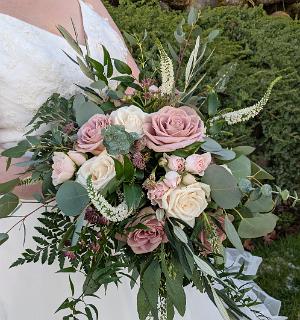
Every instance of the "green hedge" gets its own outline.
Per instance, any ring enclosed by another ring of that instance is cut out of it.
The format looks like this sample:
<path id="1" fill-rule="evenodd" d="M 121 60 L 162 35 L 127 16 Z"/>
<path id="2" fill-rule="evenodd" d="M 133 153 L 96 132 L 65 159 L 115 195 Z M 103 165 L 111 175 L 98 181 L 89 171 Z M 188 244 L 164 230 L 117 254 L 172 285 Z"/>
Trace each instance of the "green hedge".
<path id="1" fill-rule="evenodd" d="M 221 67 L 229 62 L 236 61 L 237 67 L 236 72 L 229 83 L 225 95 L 221 97 L 223 107 L 231 107 L 236 109 L 251 105 L 260 99 L 272 79 L 279 75 L 284 75 L 283 81 L 277 84 L 267 107 L 256 119 L 244 124 L 230 128 L 235 134 L 234 144 L 250 144 L 257 148 L 257 160 L 278 177 L 277 184 L 299 190 L 300 152 L 300 22 L 283 17 L 272 17 L 265 14 L 262 8 L 219 7 L 219 8 L 205 10 L 202 14 L 199 24 L 205 33 L 213 29 L 219 29 L 223 32 L 214 43 L 215 51 L 208 70 L 208 78 L 214 78 Z M 176 26 L 185 14 L 180 12 L 163 10 L 156 4 L 154 0 L 142 1 L 123 0 L 118 8 L 106 5 L 112 16 L 121 29 L 130 33 L 142 34 L 146 28 L 150 35 L 146 41 L 146 48 L 150 51 L 153 47 L 153 41 L 156 36 L 164 43 L 168 40 L 173 39 L 173 32 Z"/>

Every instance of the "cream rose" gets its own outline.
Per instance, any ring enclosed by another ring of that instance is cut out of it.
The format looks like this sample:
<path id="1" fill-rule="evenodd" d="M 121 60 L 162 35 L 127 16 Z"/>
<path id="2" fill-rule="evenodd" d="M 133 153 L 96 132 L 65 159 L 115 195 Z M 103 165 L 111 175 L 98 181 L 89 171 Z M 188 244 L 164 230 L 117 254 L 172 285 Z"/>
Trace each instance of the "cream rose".
<path id="1" fill-rule="evenodd" d="M 175 189 L 170 189 L 163 195 L 162 200 L 162 207 L 166 212 L 168 216 L 180 219 L 188 224 L 193 227 L 195 223 L 195 218 L 197 217 L 204 211 L 208 204 L 207 200 L 210 194 L 210 186 L 203 183 L 197 182 L 187 186 L 181 186 Z"/>
<path id="2" fill-rule="evenodd" d="M 78 172 L 76 181 L 85 186 L 87 185 L 87 177 L 91 176 L 93 184 L 96 190 L 99 190 L 105 187 L 116 175 L 114 161 L 107 153 L 108 152 L 104 151 L 98 156 L 96 156 L 85 162 L 80 168 Z"/>
<path id="3" fill-rule="evenodd" d="M 115 111 L 112 112 L 110 116 L 113 125 L 122 125 L 124 126 L 126 131 L 129 132 L 133 132 L 137 133 L 141 137 L 144 135 L 143 126 L 148 116 L 148 114 L 143 112 L 141 109 L 133 105 L 129 106 L 125 106 L 120 108 Z"/>

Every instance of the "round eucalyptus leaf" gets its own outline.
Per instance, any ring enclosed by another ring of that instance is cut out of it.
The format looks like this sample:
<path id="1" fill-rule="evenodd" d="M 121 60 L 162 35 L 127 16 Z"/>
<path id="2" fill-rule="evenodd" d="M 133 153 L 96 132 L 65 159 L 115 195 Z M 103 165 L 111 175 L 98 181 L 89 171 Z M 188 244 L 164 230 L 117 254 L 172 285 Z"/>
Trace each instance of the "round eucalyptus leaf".
<path id="1" fill-rule="evenodd" d="M 253 200 L 249 199 L 246 203 L 245 205 L 250 211 L 254 213 L 263 212 L 269 212 L 273 209 L 274 205 L 274 203 L 272 197 L 273 196 L 266 196 L 262 195 L 257 199 Z"/>
<path id="2" fill-rule="evenodd" d="M 86 207 L 90 201 L 87 191 L 83 186 L 76 182 L 72 181 L 68 181 L 62 184 L 57 193 L 56 196 L 57 205 L 64 214 L 68 216 L 75 216 L 80 214 Z"/>
<path id="3" fill-rule="evenodd" d="M 251 161 L 246 156 L 242 155 L 240 156 L 234 160 L 228 163 L 227 164 L 227 165 L 232 172 L 232 173 L 238 180 L 244 178 L 248 178 L 246 177 L 251 176 Z"/>
<path id="4" fill-rule="evenodd" d="M 267 197 L 272 195 L 272 188 L 269 184 L 265 184 L 261 187 L 261 191 L 262 195 L 266 196 Z"/>
<path id="5" fill-rule="evenodd" d="M 0 233 L 0 245 L 1 245 L 9 239 L 9 235 L 5 233 Z"/>
<path id="6" fill-rule="evenodd" d="M 255 217 L 251 218 L 244 218 L 241 222 L 238 229 L 238 234 L 239 234 L 241 238 L 255 238 L 264 236 L 273 231 L 276 225 L 278 218 L 277 216 L 271 213 L 267 213 L 269 214 L 257 214 Z"/>
<path id="7" fill-rule="evenodd" d="M 4 218 L 11 214 L 17 207 L 19 203 L 19 199 L 15 194 L 11 193 L 8 193 L 6 194 L 0 198 L 0 219 L 3 218 Z"/>
<path id="8" fill-rule="evenodd" d="M 251 183 L 252 182 L 247 179 L 244 178 L 240 179 L 238 184 L 241 191 L 245 193 L 248 193 L 252 191 L 253 189 L 253 188 Z"/>
<path id="9" fill-rule="evenodd" d="M 216 165 L 210 165 L 205 172 L 202 181 L 210 186 L 211 190 L 211 196 L 214 201 L 221 207 L 225 209 L 231 209 L 236 207 L 240 202 L 242 195 L 238 187 L 236 178 L 224 168 L 220 166 Z"/>

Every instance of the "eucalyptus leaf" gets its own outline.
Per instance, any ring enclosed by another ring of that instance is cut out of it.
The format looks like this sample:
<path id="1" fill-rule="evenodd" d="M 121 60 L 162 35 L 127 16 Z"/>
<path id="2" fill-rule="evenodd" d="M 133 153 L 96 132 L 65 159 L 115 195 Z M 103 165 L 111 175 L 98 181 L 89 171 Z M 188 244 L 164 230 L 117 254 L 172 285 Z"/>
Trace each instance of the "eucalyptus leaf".
<path id="1" fill-rule="evenodd" d="M 278 218 L 277 216 L 271 213 L 266 213 L 268 214 L 259 214 L 252 218 L 244 218 L 240 223 L 238 230 L 238 232 L 241 238 L 255 238 L 264 236 L 273 231 L 276 225 Z"/>
<path id="2" fill-rule="evenodd" d="M 17 207 L 19 203 L 19 199 L 15 194 L 11 193 L 7 193 L 0 198 L 0 219 L 9 216 Z"/>
<path id="3" fill-rule="evenodd" d="M 248 155 L 254 152 L 255 150 L 255 148 L 250 146 L 239 146 L 232 149 L 238 154 L 242 154 L 247 156 Z"/>
<path id="4" fill-rule="evenodd" d="M 241 155 L 241 156 L 226 164 L 229 168 L 234 176 L 239 180 L 243 178 L 247 178 L 247 177 L 251 176 L 251 161 L 245 155 Z"/>
<path id="5" fill-rule="evenodd" d="M 229 173 L 226 169 L 220 166 L 216 165 L 210 165 L 206 170 L 202 180 L 203 183 L 210 185 L 211 191 L 211 196 L 214 201 L 221 207 L 225 209 L 231 209 L 236 207 L 240 202 L 242 195 L 238 187 L 237 182 L 234 176 Z"/>
<path id="6" fill-rule="evenodd" d="M 61 185 L 57 192 L 56 197 L 57 204 L 60 209 L 65 215 L 70 216 L 75 216 L 80 214 L 86 207 L 90 201 L 87 191 L 83 186 L 76 182 L 72 181 L 67 181 Z"/>
<path id="7" fill-rule="evenodd" d="M 90 101 L 86 102 L 83 96 L 81 95 L 77 95 L 74 100 L 73 105 L 73 109 L 75 113 L 77 123 L 80 127 L 85 123 L 93 116 L 96 114 L 103 114 L 103 112 L 100 107 L 99 107 L 94 103 Z"/>
<path id="8" fill-rule="evenodd" d="M 249 200 L 245 203 L 245 207 L 247 207 L 250 211 L 254 213 L 263 212 L 270 212 L 274 207 L 274 203 L 271 195 L 267 196 L 264 196 L 262 193 L 259 198 L 254 200 L 248 199 Z"/>
<path id="9" fill-rule="evenodd" d="M 268 184 L 263 184 L 265 185 L 261 186 L 261 192 L 263 196 L 267 196 L 267 197 L 272 195 L 272 187 Z"/>
<path id="10" fill-rule="evenodd" d="M 105 147 L 106 147 L 109 154 L 114 155 L 120 155 L 120 154 L 124 155 L 129 153 L 129 151 L 133 145 L 134 141 L 138 140 L 138 135 L 135 133 L 130 133 L 126 132 L 124 126 L 118 125 L 112 125 L 102 130 L 103 139 L 103 143 Z"/>
<path id="11" fill-rule="evenodd" d="M 243 178 L 241 179 L 240 179 L 238 184 L 241 191 L 245 193 L 248 193 L 252 191 L 253 189 L 252 185 L 250 180 Z"/>

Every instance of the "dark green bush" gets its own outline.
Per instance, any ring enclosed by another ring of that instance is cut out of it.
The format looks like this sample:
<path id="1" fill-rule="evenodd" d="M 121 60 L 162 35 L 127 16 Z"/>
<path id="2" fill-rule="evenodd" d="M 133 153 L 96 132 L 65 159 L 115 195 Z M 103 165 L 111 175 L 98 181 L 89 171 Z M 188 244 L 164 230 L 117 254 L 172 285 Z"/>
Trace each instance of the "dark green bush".
<path id="1" fill-rule="evenodd" d="M 208 79 L 214 78 L 221 67 L 229 62 L 236 61 L 237 67 L 236 72 L 229 83 L 225 95 L 221 97 L 223 107 L 231 107 L 235 109 L 251 105 L 260 99 L 270 82 L 278 75 L 283 75 L 283 80 L 275 87 L 270 101 L 264 111 L 254 120 L 242 125 L 238 125 L 230 128 L 234 135 L 234 141 L 230 140 L 230 144 L 250 144 L 257 148 L 256 155 L 261 164 L 278 177 L 277 183 L 283 186 L 299 189 L 300 149 L 300 22 L 283 17 L 272 17 L 265 14 L 262 8 L 219 7 L 215 9 L 209 9 L 203 12 L 199 24 L 205 33 L 213 29 L 219 29 L 223 32 L 214 43 L 215 51 L 208 68 Z M 111 14 L 121 29 L 130 33 L 142 34 L 146 28 L 150 35 L 146 41 L 147 51 L 153 48 L 154 38 L 157 37 L 165 44 L 167 40 L 173 40 L 173 32 L 185 13 L 163 10 L 153 1 L 137 1 L 123 0 L 118 8 L 107 6 Z"/>

